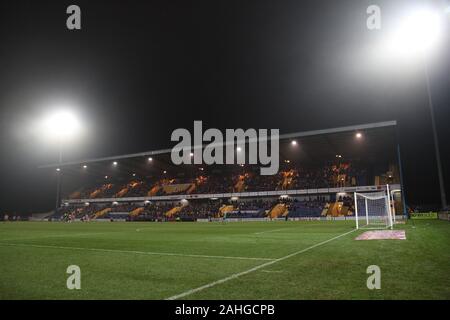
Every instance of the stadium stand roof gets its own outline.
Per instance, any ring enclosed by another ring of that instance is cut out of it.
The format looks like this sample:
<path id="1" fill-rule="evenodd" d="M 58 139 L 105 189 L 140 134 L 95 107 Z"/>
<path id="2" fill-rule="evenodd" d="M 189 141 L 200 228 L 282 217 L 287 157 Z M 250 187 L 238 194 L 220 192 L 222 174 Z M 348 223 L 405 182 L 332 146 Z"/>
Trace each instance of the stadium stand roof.
<path id="1" fill-rule="evenodd" d="M 330 151 L 330 147 L 335 149 L 335 153 L 344 153 L 348 155 L 352 153 L 352 148 L 345 148 L 346 144 L 339 141 L 341 137 L 345 137 L 358 131 L 365 131 L 383 128 L 395 127 L 398 123 L 394 120 L 388 121 L 348 126 L 317 130 L 298 132 L 280 135 L 280 152 L 283 158 L 282 142 L 294 139 L 309 137 L 313 138 L 317 137 L 314 142 L 315 148 L 315 156 L 321 157 L 320 149 Z M 170 148 L 144 152 L 95 158 L 59 163 L 47 164 L 38 167 L 42 169 L 49 168 L 58 168 L 85 165 L 94 163 L 98 163 L 137 158 L 150 157 L 160 155 L 170 154 L 171 150 Z M 370 143 L 372 145 L 378 143 L 387 143 L 383 136 L 387 137 L 393 134 L 391 131 L 385 132 L 377 130 L 377 136 L 381 136 L 377 139 L 373 139 Z M 328 136 L 324 139 L 320 139 L 320 136 Z M 322 148 L 318 147 L 322 144 Z M 338 144 L 340 148 L 336 148 Z M 340 135 L 335 135 L 333 134 L 342 134 Z M 374 150 L 377 148 L 370 148 Z M 333 137 L 329 135 L 334 135 Z"/>

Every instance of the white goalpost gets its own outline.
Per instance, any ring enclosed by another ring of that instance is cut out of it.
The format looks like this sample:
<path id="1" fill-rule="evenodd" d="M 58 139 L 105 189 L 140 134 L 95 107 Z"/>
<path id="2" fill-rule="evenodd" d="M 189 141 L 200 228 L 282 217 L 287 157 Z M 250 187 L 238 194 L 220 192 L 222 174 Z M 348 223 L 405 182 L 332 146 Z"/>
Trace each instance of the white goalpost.
<path id="1" fill-rule="evenodd" d="M 396 216 L 397 214 L 395 206 L 395 199 L 394 194 L 399 193 L 401 194 L 401 189 L 394 189 L 390 191 L 391 193 L 391 203 L 392 211 L 391 209 L 393 219 L 393 223 L 396 224 Z"/>
<path id="2" fill-rule="evenodd" d="M 387 185 L 385 190 L 377 192 L 363 193 L 354 193 L 355 218 L 356 224 L 356 229 L 376 229 L 393 228 L 393 223 L 389 185 Z"/>

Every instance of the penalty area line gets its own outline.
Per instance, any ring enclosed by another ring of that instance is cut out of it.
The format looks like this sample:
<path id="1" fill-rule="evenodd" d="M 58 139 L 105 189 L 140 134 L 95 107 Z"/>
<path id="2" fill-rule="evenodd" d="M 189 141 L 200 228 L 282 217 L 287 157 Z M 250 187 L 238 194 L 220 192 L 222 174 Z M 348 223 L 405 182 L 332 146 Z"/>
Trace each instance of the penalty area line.
<path id="1" fill-rule="evenodd" d="M 126 253 L 147 255 L 164 256 L 170 256 L 187 257 L 196 258 L 219 259 L 228 259 L 245 260 L 268 261 L 272 261 L 276 259 L 272 258 L 245 257 L 235 256 L 224 256 L 208 255 L 186 254 L 179 253 L 157 252 L 140 251 L 128 250 L 108 249 L 96 248 L 88 248 L 78 247 L 64 246 L 42 245 L 29 244 L 9 243 L 0 243 L 0 246 L 8 246 L 25 247 L 42 248 L 46 248 L 68 250 L 72 250 L 93 251 L 98 252 L 121 253 Z"/>
<path id="2" fill-rule="evenodd" d="M 347 235 L 357 230 L 356 228 L 352 230 L 344 233 L 334 237 L 311 246 L 301 250 L 297 251 L 285 256 L 273 260 L 246 270 L 238 273 L 236 273 L 224 278 L 204 285 L 181 293 L 167 298 L 164 300 L 175 300 L 192 294 L 215 286 L 253 272 L 276 263 L 290 258 L 308 251 L 315 248 Z"/>

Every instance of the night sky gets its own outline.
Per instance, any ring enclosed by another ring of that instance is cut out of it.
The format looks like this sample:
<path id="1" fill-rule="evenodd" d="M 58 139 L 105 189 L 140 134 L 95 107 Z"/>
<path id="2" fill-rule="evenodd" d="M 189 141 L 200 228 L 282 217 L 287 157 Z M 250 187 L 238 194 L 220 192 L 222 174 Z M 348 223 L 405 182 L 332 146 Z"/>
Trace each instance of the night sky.
<path id="1" fill-rule="evenodd" d="M 407 201 L 416 204 L 439 204 L 438 184 L 424 74 L 422 64 L 398 65 L 382 68 L 374 66 L 371 59 L 371 48 L 388 31 L 401 11 L 423 1 L 378 0 L 300 1 L 260 0 L 154 1 L 2 1 L 0 5 L 0 212 L 37 212 L 53 209 L 55 182 L 48 171 L 36 169 L 40 164 L 57 162 L 57 149 L 44 141 L 29 127 L 54 101 L 67 101 L 81 116 L 87 131 L 77 141 L 64 145 L 64 160 L 71 160 L 107 156 L 171 147 L 170 136 L 175 128 L 192 128 L 194 120 L 202 120 L 205 128 L 278 128 L 285 133 L 397 119 Z M 450 191 L 450 58 L 450 13 L 441 44 L 428 62 L 447 190 Z M 382 31 L 371 31 L 366 28 L 366 7 L 375 3 L 382 8 Z M 71 31 L 66 28 L 66 7 L 71 4 L 80 5 L 82 14 L 82 30 Z M 446 1 L 425 1 L 442 7 Z"/>

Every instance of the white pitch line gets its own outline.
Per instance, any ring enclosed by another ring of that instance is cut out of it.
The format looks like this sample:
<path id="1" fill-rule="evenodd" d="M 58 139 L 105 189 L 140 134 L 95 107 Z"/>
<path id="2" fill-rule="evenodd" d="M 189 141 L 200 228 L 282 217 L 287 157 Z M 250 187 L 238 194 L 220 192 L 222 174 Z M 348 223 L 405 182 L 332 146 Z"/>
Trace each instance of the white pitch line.
<path id="1" fill-rule="evenodd" d="M 148 255 L 173 256 L 185 257 L 200 258 L 223 259 L 251 260 L 272 261 L 276 259 L 270 258 L 247 257 L 233 256 L 222 256 L 206 255 L 186 254 L 178 253 L 156 252 L 125 250 L 94 248 L 73 247 L 61 246 L 44 245 L 26 244 L 0 243 L 0 246 L 17 246 L 24 247 L 47 248 L 59 249 L 70 250 L 80 250 L 101 252 L 128 253 Z"/>
<path id="2" fill-rule="evenodd" d="M 273 232 L 296 229 L 298 227 L 287 227 L 283 228 L 275 229 L 265 231 L 257 232 L 253 233 L 256 234 L 261 234 Z M 312 223 L 307 225 L 308 227 L 311 226 L 323 226 L 323 224 L 322 223 L 316 224 L 314 223 L 313 225 Z"/>
<path id="3" fill-rule="evenodd" d="M 278 229 L 274 229 L 266 231 L 259 232 L 253 233 L 256 234 L 262 234 L 267 233 L 280 231 L 289 229 L 293 229 L 291 228 L 282 228 Z"/>
<path id="4" fill-rule="evenodd" d="M 44 239 L 48 238 L 61 237 L 72 237 L 89 236 L 94 235 L 109 234 L 105 232 L 100 232 L 102 233 L 83 233 L 67 234 L 47 235 L 38 237 L 24 238 L 16 238 L 4 239 L 0 239 L 0 241 L 12 241 L 31 240 Z"/>
<path id="5" fill-rule="evenodd" d="M 356 229 L 352 230 L 332 238 L 311 246 L 301 250 L 295 252 L 285 256 L 265 263 L 241 272 L 233 274 L 229 276 L 224 278 L 204 285 L 181 293 L 170 297 L 165 300 L 175 300 L 209 288 L 228 281 L 253 272 L 265 267 L 269 266 L 281 261 L 288 259 L 292 257 L 308 251 L 319 246 L 323 245 L 327 243 L 356 231 Z"/>

